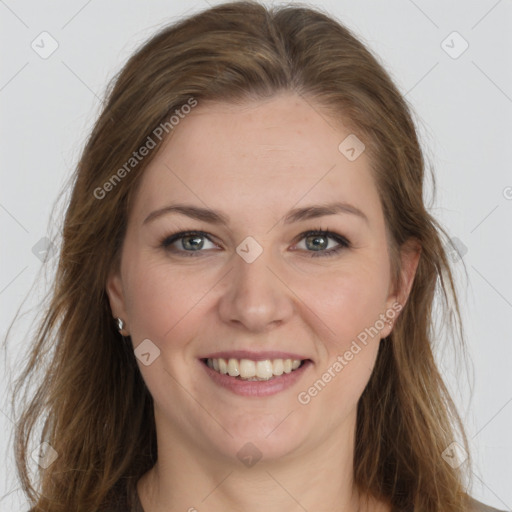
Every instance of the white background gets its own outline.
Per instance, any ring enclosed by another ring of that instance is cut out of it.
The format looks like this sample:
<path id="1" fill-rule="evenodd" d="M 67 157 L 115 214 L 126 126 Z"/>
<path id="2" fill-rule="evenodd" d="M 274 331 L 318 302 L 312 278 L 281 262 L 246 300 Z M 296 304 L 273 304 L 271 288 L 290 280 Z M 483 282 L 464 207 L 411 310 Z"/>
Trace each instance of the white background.
<path id="1" fill-rule="evenodd" d="M 313 2 L 345 23 L 376 53 L 418 115 L 423 146 L 435 169 L 438 185 L 437 201 L 430 208 L 452 236 L 459 238 L 467 251 L 455 265 L 459 279 L 467 339 L 474 377 L 472 391 L 463 376 L 457 380 L 457 362 L 444 355 L 440 363 L 464 420 L 475 458 L 473 496 L 504 511 L 512 509 L 512 382 L 510 366 L 512 362 L 512 273 L 511 269 L 512 199 L 512 65 L 512 3 L 508 0 L 440 1 L 413 0 L 371 1 L 338 0 Z M 2 53 L 0 79 L 2 173 L 0 193 L 1 259 L 0 287 L 1 339 L 43 265 L 31 250 L 42 239 L 55 229 L 48 216 L 57 196 L 75 166 L 86 137 L 97 115 L 107 81 L 117 72 L 135 48 L 165 24 L 219 2 L 88 0 L 21 1 L 0 0 L 0 33 Z M 0 406 L 0 451 L 8 456 L 0 471 L 0 511 L 28 510 L 14 475 L 11 452 L 12 428 L 5 371 L 15 372 L 15 354 L 26 346 L 22 334 L 31 321 L 30 315 L 22 319 L 2 370 L 2 402 Z M 58 49 L 47 59 L 41 58 L 30 45 L 45 30 L 58 42 Z M 451 32 L 457 31 L 470 46 L 457 58 L 452 58 L 465 43 Z M 442 47 L 451 46 L 452 57 Z M 469 277 L 464 279 L 463 262 Z"/>

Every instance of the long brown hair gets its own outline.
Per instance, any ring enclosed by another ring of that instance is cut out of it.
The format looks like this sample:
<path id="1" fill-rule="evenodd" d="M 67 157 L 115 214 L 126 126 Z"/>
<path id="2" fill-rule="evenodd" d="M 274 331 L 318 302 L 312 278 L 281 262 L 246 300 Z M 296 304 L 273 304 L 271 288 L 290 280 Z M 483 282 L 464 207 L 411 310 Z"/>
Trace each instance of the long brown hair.
<path id="1" fill-rule="evenodd" d="M 105 290 L 107 274 L 118 263 L 129 210 L 140 177 L 162 144 L 154 129 L 165 126 L 170 134 L 169 117 L 189 102 L 221 101 L 235 103 L 271 97 L 281 91 L 292 91 L 329 114 L 330 120 L 342 120 L 366 145 L 386 219 L 395 284 L 399 284 L 400 268 L 399 251 L 410 238 L 419 241 L 421 255 L 410 295 L 388 339 L 381 343 L 374 371 L 358 405 L 354 477 L 360 491 L 392 503 L 396 509 L 429 512 L 461 512 L 465 507 L 466 488 L 462 471 L 471 461 L 456 469 L 442 459 L 444 450 L 455 440 L 469 453 L 464 427 L 436 365 L 432 348 L 434 342 L 435 298 L 443 301 L 447 325 L 463 346 L 463 330 L 455 286 L 445 248 L 449 236 L 426 209 L 423 198 L 426 167 L 410 108 L 380 63 L 347 28 L 327 14 L 303 5 L 268 7 L 252 2 L 235 2 L 216 6 L 165 28 L 143 45 L 129 60 L 108 88 L 103 109 L 85 146 L 74 175 L 72 191 L 64 221 L 58 267 L 48 303 L 15 386 L 11 405 L 23 407 L 15 428 L 16 465 L 22 488 L 37 510 L 57 512 L 100 510 L 117 502 L 138 479 L 156 463 L 157 453 L 152 399 L 138 369 L 131 344 L 125 343 L 116 329 Z M 35 477 L 29 476 L 29 443 L 39 419 L 43 420 L 40 441 L 46 441 L 59 456 Z M 156 145 L 142 160 L 128 164 L 134 152 L 148 144 L 149 137 Z"/>

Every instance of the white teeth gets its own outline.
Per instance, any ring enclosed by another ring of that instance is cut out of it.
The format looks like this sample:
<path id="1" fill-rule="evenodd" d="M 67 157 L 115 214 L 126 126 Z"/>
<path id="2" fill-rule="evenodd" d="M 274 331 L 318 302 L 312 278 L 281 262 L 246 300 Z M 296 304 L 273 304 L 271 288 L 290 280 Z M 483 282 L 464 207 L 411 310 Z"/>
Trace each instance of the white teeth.
<path id="1" fill-rule="evenodd" d="M 223 359 L 218 359 L 219 370 L 221 374 L 226 374 L 228 373 L 227 364 L 225 360 Z"/>
<path id="2" fill-rule="evenodd" d="M 217 359 L 207 359 L 207 366 L 222 374 L 228 374 L 232 377 L 236 377 L 248 380 L 269 380 L 275 376 L 279 376 L 285 373 L 289 373 L 298 368 L 301 364 L 301 360 L 281 359 L 255 361 L 248 359 L 243 359 L 239 360 L 234 358 L 227 360 L 222 357 Z"/>
<path id="3" fill-rule="evenodd" d="M 240 369 L 239 371 L 238 361 L 235 359 L 231 358 L 228 362 L 227 369 L 228 367 L 228 374 L 233 377 L 240 375 Z"/>
<path id="4" fill-rule="evenodd" d="M 238 364 L 238 360 L 234 360 L 239 366 L 240 375 L 242 378 L 246 378 L 255 377 L 256 375 L 256 365 L 254 361 L 246 359 L 242 359 Z"/>
<path id="5" fill-rule="evenodd" d="M 273 361 L 273 374 L 277 376 L 279 376 L 283 374 L 284 370 L 284 364 L 282 359 L 277 359 Z"/>
<path id="6" fill-rule="evenodd" d="M 256 366 L 256 376 L 260 378 L 270 379 L 273 375 L 273 365 L 271 361 L 269 360 L 265 360 L 261 361 L 257 361 Z"/>

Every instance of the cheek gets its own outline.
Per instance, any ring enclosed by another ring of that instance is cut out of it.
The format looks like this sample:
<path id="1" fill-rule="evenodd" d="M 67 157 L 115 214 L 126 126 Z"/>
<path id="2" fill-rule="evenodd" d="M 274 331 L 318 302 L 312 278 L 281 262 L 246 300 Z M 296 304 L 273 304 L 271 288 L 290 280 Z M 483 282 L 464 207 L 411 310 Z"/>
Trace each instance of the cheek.
<path id="1" fill-rule="evenodd" d="M 177 326 L 182 327 L 187 324 L 187 320 L 197 307 L 209 289 L 206 281 L 198 276 L 195 278 L 186 272 L 180 272 L 167 263 L 160 262 L 156 263 L 142 255 L 132 259 L 126 267 L 125 274 L 127 283 L 125 290 L 128 300 L 127 307 L 133 341 L 146 338 L 154 339 L 157 344 L 164 343 L 168 337 L 175 334 Z"/>
<path id="2" fill-rule="evenodd" d="M 320 369 L 319 373 L 308 383 L 310 387 L 304 390 L 307 395 L 300 398 L 309 398 L 309 405 L 316 409 L 312 414 L 323 418 L 322 422 L 326 428 L 339 426 L 339 422 L 356 411 L 358 402 L 371 376 L 374 367 L 377 354 L 378 342 L 373 346 L 364 348 L 349 361 L 343 354 L 339 359 L 335 357 L 327 367 Z M 329 414 L 324 413 L 328 410 Z"/>
<path id="3" fill-rule="evenodd" d="M 363 265 L 353 265 L 333 274 L 330 279 L 325 279 L 309 294 L 310 300 L 308 305 L 316 314 L 316 333 L 322 332 L 319 350 L 322 354 L 319 363 L 315 369 L 315 378 L 306 385 L 313 387 L 303 391 L 311 398 L 317 395 L 321 397 L 315 403 L 320 415 L 323 408 L 338 404 L 336 411 L 328 421 L 334 424 L 353 410 L 371 376 L 377 356 L 380 340 L 380 330 L 383 326 L 380 316 L 385 310 L 388 286 L 385 269 L 378 261 L 365 260 Z"/>
<path id="4" fill-rule="evenodd" d="M 302 389 L 303 394 L 301 399 L 308 400 L 319 416 L 323 416 L 326 428 L 336 428 L 339 421 L 353 411 L 371 376 L 379 349 L 381 325 L 379 321 L 380 314 L 384 312 L 387 286 L 377 282 L 374 274 L 353 271 L 324 283 L 310 296 L 309 307 L 316 312 L 317 333 L 322 330 L 321 350 L 323 355 L 310 382 L 304 384 L 310 387 Z M 331 414 L 325 415 L 325 409 L 331 410 Z M 328 327 L 320 329 L 323 324 Z"/>
<path id="5" fill-rule="evenodd" d="M 388 288 L 388 276 L 383 268 L 376 265 L 372 266 L 368 261 L 368 264 L 332 273 L 329 278 L 317 283 L 315 288 L 310 287 L 307 293 L 309 305 L 327 326 L 329 352 L 342 351 L 362 333 L 370 331 L 374 333 L 376 323 L 379 330 L 383 327 L 378 318 L 385 310 Z M 306 294 L 305 290 L 301 293 Z M 364 338 L 363 334 L 360 338 Z"/>

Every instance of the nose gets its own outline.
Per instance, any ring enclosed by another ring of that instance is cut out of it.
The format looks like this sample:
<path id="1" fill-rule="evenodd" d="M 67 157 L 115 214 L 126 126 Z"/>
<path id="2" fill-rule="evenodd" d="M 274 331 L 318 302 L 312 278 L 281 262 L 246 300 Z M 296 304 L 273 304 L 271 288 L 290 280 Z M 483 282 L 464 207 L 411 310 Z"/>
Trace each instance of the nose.
<path id="1" fill-rule="evenodd" d="M 237 255 L 234 257 L 233 268 L 226 277 L 225 288 L 218 305 L 220 318 L 225 322 L 253 332 L 264 332 L 272 328 L 286 323 L 292 316 L 295 308 L 294 303 L 294 295 L 276 269 L 279 266 L 272 262 L 269 250 L 264 250 L 260 256 L 254 261 L 249 263 Z"/>

